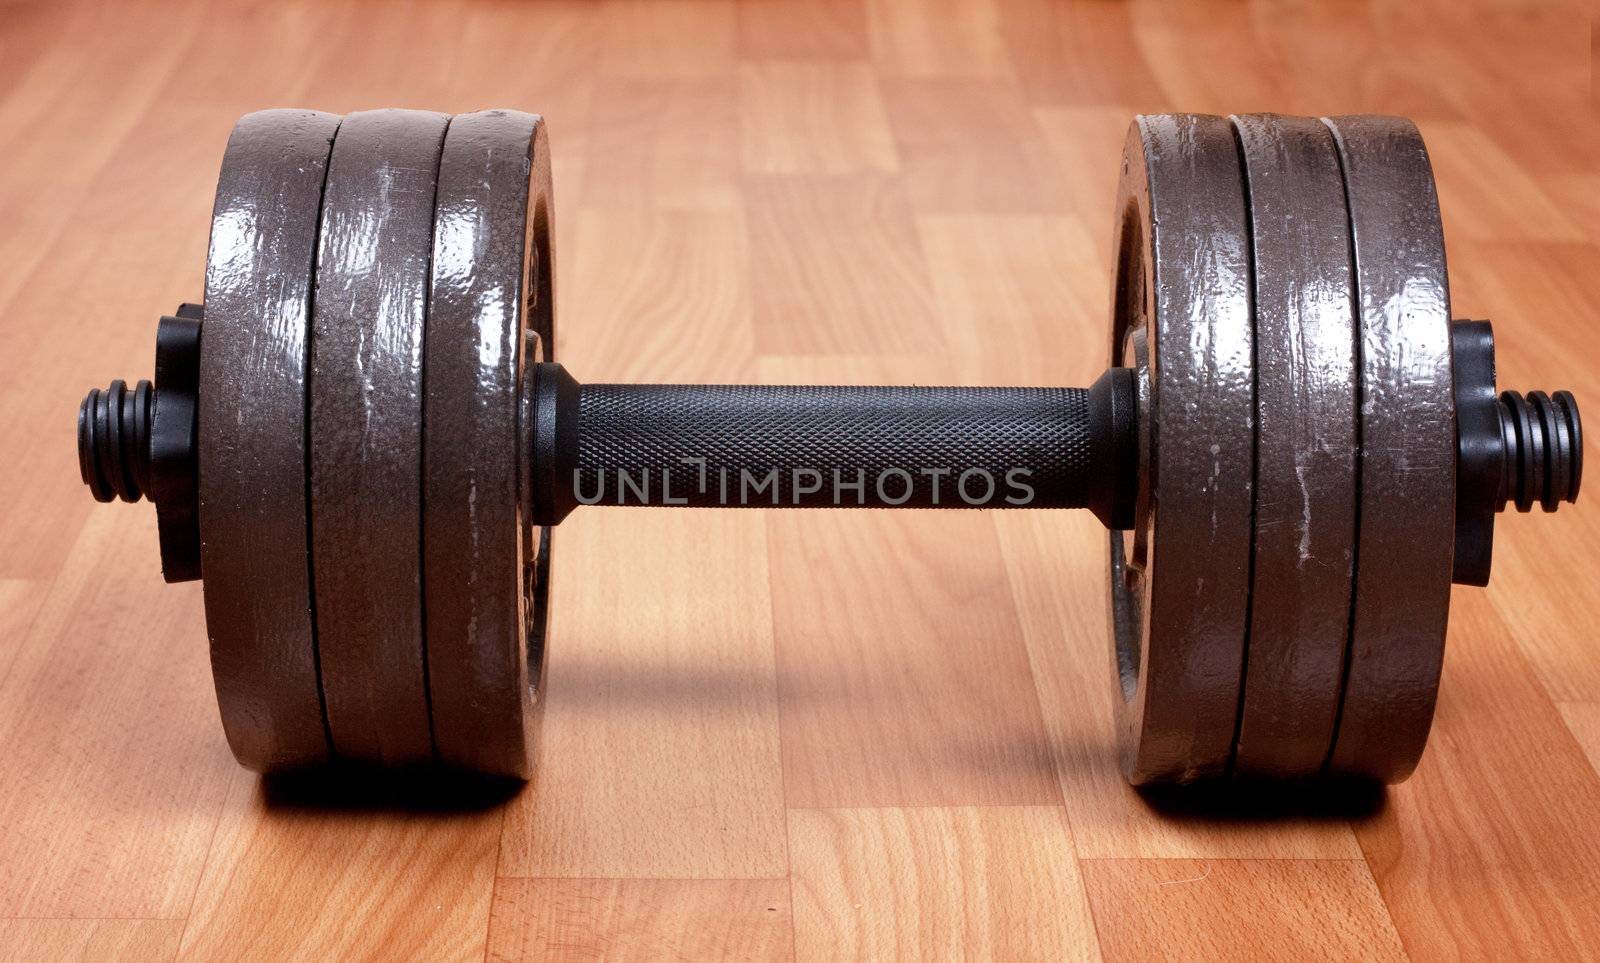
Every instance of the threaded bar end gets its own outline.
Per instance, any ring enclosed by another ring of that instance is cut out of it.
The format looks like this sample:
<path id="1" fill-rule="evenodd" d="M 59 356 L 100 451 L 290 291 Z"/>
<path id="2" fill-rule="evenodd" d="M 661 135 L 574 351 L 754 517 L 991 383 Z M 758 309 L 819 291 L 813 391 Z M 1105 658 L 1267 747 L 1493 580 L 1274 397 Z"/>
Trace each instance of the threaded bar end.
<path id="1" fill-rule="evenodd" d="M 1555 512 L 1562 502 L 1576 502 L 1580 487 L 1582 472 L 1582 436 L 1580 416 L 1575 398 L 1567 391 L 1521 393 L 1507 390 L 1499 395 L 1500 418 L 1505 456 L 1499 509 L 1511 503 L 1520 512 L 1529 512 L 1536 503 L 1546 512 Z"/>
<path id="2" fill-rule="evenodd" d="M 78 446 L 81 478 L 97 501 L 108 502 L 118 498 L 129 503 L 138 502 L 149 488 L 151 415 L 153 395 L 151 381 L 141 379 L 131 391 L 121 379 L 112 381 L 107 389 L 91 389 L 81 404 L 78 415 Z"/>

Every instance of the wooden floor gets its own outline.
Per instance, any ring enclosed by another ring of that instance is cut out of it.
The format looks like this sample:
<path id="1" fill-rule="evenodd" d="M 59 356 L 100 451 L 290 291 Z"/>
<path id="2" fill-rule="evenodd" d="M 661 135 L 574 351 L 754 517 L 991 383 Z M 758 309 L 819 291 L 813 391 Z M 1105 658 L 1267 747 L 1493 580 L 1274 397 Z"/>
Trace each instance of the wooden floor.
<path id="1" fill-rule="evenodd" d="M 548 115 L 556 163 L 562 352 L 582 379 L 1084 384 L 1104 365 L 1110 209 L 1124 127 L 1136 111 L 1392 112 L 1416 117 L 1434 154 L 1447 224 L 1457 316 L 1497 320 L 1503 385 L 1571 389 L 1600 412 L 1600 134 L 1591 85 L 1591 11 L 1545 3 L 1053 3 L 1046 0 L 266 3 L 0 2 L 0 732 L 0 958 L 805 958 L 1575 958 L 1600 956 L 1600 516 L 1593 499 L 1558 516 L 1503 519 L 1492 587 L 1458 590 L 1436 731 L 1418 774 L 1382 799 L 1141 797 L 1123 785 L 1112 757 L 1102 537 L 1087 514 L 579 511 L 561 530 L 541 778 L 512 800 L 390 798 L 358 788 L 266 786 L 230 759 L 211 690 L 199 586 L 161 584 L 152 510 L 94 506 L 79 484 L 69 426 L 83 389 L 149 373 L 155 317 L 200 292 L 216 163 L 236 115 L 262 106 L 524 108 Z"/>

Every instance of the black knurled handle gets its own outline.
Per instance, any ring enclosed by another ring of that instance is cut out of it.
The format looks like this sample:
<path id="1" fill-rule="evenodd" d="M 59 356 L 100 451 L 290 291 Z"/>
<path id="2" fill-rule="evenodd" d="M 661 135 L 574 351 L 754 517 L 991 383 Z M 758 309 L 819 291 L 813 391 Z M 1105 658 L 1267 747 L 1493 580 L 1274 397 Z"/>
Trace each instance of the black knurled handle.
<path id="1" fill-rule="evenodd" d="M 590 384 L 580 388 L 576 500 L 585 504 L 682 504 L 690 506 L 877 507 L 1081 507 L 1086 505 L 1091 467 L 1087 390 L 1075 388 L 890 387 Z"/>
<path id="2" fill-rule="evenodd" d="M 1112 372 L 1093 388 L 598 384 L 578 385 L 553 365 L 541 394 L 560 400 L 541 408 L 559 424 L 542 453 L 536 444 L 534 470 L 550 472 L 543 521 L 557 520 L 579 504 L 720 507 L 1090 508 L 1112 513 L 1121 471 L 1123 488 L 1134 472 L 1131 374 Z M 1120 398 L 1113 385 L 1126 379 Z"/>

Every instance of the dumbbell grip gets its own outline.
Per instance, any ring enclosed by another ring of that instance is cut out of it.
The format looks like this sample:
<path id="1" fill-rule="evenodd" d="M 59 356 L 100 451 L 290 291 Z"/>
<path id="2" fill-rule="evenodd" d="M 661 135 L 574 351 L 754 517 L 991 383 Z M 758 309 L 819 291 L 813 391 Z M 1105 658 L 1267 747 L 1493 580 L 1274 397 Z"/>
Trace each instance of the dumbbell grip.
<path id="1" fill-rule="evenodd" d="M 546 475 L 535 513 L 547 524 L 579 505 L 721 507 L 1090 508 L 1109 521 L 1137 466 L 1133 457 L 1132 374 L 1110 372 L 1092 389 L 1073 388 L 607 384 L 578 385 L 554 364 L 539 379 L 559 402 L 537 408 L 557 423 L 534 453 L 535 473 Z"/>

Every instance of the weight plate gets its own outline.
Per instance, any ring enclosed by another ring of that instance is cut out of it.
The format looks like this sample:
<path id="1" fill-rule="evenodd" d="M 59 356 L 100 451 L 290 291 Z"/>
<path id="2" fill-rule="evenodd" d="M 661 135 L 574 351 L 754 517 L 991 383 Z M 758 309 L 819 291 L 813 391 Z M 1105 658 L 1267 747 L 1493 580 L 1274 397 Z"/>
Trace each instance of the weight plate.
<path id="1" fill-rule="evenodd" d="M 1224 118 L 1199 115 L 1156 115 L 1137 118 L 1125 143 L 1117 209 L 1111 364 L 1143 360 L 1148 371 L 1140 420 L 1144 443 L 1141 504 L 1133 533 L 1110 533 L 1111 603 L 1119 693 L 1116 712 L 1122 764 L 1130 782 L 1185 781 L 1225 774 L 1234 741 L 1248 600 L 1254 430 L 1250 256 L 1242 170 L 1231 124 Z"/>
<path id="2" fill-rule="evenodd" d="M 214 678 L 227 739 L 240 764 L 265 773 L 325 762 L 329 749 L 319 687 L 308 562 L 305 427 L 308 334 L 319 211 L 330 148 L 340 121 L 337 116 L 304 110 L 270 110 L 245 115 L 232 130 L 224 156 L 215 201 L 206 278 L 204 338 L 201 345 L 197 419 L 199 516 L 204 599 Z"/>
<path id="3" fill-rule="evenodd" d="M 530 775 L 543 686 L 544 593 L 548 583 L 548 529 L 532 530 L 527 522 L 527 447 L 520 437 L 519 389 L 539 355 L 554 360 L 552 204 L 549 150 L 542 117 L 511 111 L 490 111 L 454 117 L 445 140 L 438 188 L 426 347 L 424 565 L 433 726 L 440 761 L 479 773 L 523 777 Z"/>
<path id="4" fill-rule="evenodd" d="M 1450 347 L 1448 282 L 1439 211 L 1429 160 L 1419 132 L 1408 120 L 1374 116 L 1324 118 L 1335 139 L 1342 163 L 1352 233 L 1360 334 L 1361 446 L 1354 604 L 1341 718 L 1328 764 L 1331 772 L 1390 781 L 1403 780 L 1417 764 L 1430 728 L 1442 660 L 1450 592 L 1454 534 L 1455 426 Z"/>
<path id="5" fill-rule="evenodd" d="M 1284 778 L 1313 776 L 1321 772 L 1333 739 L 1349 627 L 1355 531 L 1356 457 L 1355 317 L 1352 300 L 1349 223 L 1337 150 L 1328 130 L 1318 119 L 1254 115 L 1233 117 L 1244 162 L 1254 264 L 1256 379 L 1256 463 L 1251 612 L 1234 772 L 1245 777 Z"/>
<path id="6" fill-rule="evenodd" d="M 340 759 L 397 767 L 433 759 L 427 692 L 421 578 L 422 356 L 438 164 L 448 116 L 418 111 L 382 110 L 348 114 L 334 143 L 325 192 L 317 262 L 310 397 L 311 540 L 321 670 L 332 749 Z"/>

